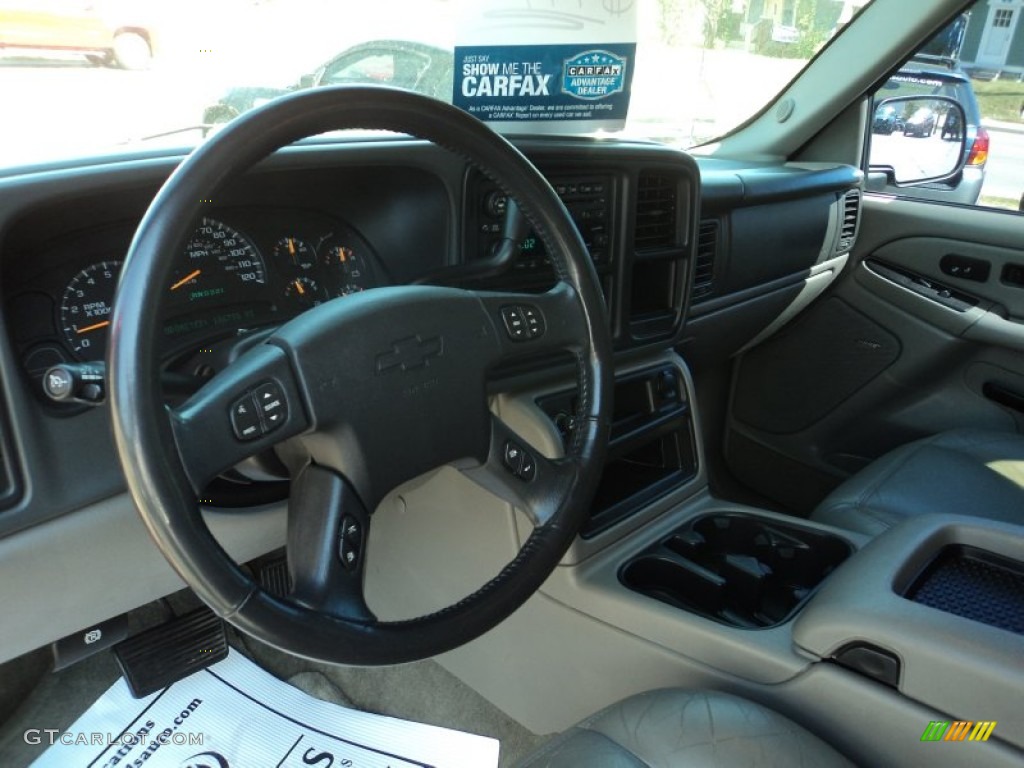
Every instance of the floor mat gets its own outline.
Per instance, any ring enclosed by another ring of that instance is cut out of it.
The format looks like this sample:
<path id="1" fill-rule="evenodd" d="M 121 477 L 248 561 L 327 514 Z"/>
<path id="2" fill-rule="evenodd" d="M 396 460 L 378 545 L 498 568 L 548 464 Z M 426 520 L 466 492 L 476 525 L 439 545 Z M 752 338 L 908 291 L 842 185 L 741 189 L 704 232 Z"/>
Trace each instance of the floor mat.
<path id="1" fill-rule="evenodd" d="M 123 680 L 119 680 L 80 718 L 58 736 L 54 745 L 32 765 L 36 768 L 73 768 L 80 765 L 108 768 L 144 765 L 148 768 L 179 768 L 184 765 L 224 768 L 238 766 L 342 765 L 369 768 L 428 766 L 459 768 L 498 766 L 498 743 L 494 739 L 347 709 L 313 698 L 270 675 L 234 650 L 227 659 L 142 700 L 132 698 Z M 301 686 L 324 696 L 333 683 L 314 673 L 301 676 Z"/>
<path id="2" fill-rule="evenodd" d="M 45 674 L 30 694 L 0 728 L 0 765 L 4 768 L 26 768 L 47 748 L 42 735 L 37 739 L 31 734 L 48 729 L 63 732 L 105 691 L 120 677 L 120 671 L 111 653 L 100 653 L 59 672 Z"/>
<path id="3" fill-rule="evenodd" d="M 232 633 L 233 641 L 262 667 L 279 678 L 295 680 L 304 673 L 315 672 L 323 676 L 358 709 L 493 737 L 501 742 L 500 768 L 512 768 L 550 737 L 533 734 L 432 659 L 385 667 L 357 667 L 316 663 L 287 654 L 246 636 Z M 325 687 L 323 694 L 311 690 L 310 694 L 340 703 Z"/>

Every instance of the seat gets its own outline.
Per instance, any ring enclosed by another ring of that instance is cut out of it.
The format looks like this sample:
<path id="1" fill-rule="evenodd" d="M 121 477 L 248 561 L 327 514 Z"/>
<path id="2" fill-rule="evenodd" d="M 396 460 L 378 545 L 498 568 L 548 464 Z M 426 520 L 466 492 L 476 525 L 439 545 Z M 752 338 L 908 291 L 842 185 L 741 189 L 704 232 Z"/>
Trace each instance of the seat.
<path id="1" fill-rule="evenodd" d="M 977 430 L 954 430 L 909 443 L 882 456 L 834 490 L 813 512 L 811 520 L 875 536 L 911 516 L 929 513 L 943 513 L 976 516 L 1024 525 L 1024 435 Z"/>
<path id="2" fill-rule="evenodd" d="M 521 768 L 680 768 L 719 766 L 733 768 L 796 768 L 800 766 L 823 768 L 853 765 L 825 742 L 777 712 L 748 700 L 725 693 L 676 689 L 663 689 L 640 694 L 613 705 L 590 717 L 547 743 L 519 764 Z"/>

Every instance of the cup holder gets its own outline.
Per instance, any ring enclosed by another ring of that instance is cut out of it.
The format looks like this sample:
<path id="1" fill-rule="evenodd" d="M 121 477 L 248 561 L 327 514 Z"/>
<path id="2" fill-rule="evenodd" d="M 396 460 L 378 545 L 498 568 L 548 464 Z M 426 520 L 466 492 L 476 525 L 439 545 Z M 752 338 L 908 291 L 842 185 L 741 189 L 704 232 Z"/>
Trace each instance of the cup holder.
<path id="1" fill-rule="evenodd" d="M 846 541 L 832 534 L 744 514 L 733 513 L 707 515 L 696 519 L 627 562 L 620 571 L 620 580 L 630 589 L 666 603 L 733 626 L 748 628 L 770 627 L 785 621 L 796 611 L 823 579 L 852 553 L 853 547 Z"/>

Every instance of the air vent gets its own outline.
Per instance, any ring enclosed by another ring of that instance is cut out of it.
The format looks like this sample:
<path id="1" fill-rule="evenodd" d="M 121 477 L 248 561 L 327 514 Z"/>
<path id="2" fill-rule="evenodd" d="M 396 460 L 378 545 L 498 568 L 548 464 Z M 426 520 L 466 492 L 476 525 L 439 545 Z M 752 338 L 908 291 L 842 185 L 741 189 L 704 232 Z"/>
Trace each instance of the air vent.
<path id="1" fill-rule="evenodd" d="M 853 247 L 858 229 L 861 195 L 859 190 L 853 190 L 845 194 L 843 202 L 843 217 L 838 242 L 836 248 L 836 253 L 844 253 L 850 251 Z"/>
<path id="2" fill-rule="evenodd" d="M 719 224 L 718 220 L 705 220 L 700 223 L 696 259 L 694 267 L 691 297 L 691 301 L 695 303 L 710 296 L 713 292 L 714 266 L 718 248 Z"/>
<path id="3" fill-rule="evenodd" d="M 674 247 L 676 243 L 677 197 L 677 181 L 673 177 L 652 173 L 644 173 L 639 177 L 636 212 L 635 233 L 635 247 L 637 251 L 644 251 Z"/>

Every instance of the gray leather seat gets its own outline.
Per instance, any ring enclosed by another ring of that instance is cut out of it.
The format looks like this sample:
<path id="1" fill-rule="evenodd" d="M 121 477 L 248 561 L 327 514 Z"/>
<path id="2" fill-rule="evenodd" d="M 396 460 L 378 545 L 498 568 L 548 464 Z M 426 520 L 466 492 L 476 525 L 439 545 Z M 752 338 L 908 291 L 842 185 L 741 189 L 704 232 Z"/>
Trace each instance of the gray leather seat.
<path id="1" fill-rule="evenodd" d="M 1024 524 L 1024 435 L 976 430 L 954 430 L 913 442 L 896 449 L 878 459 L 839 486 L 815 509 L 811 520 L 872 535 L 881 533 L 908 517 L 928 513 L 942 513 L 968 515 Z"/>
<path id="2" fill-rule="evenodd" d="M 781 768 L 851 766 L 850 762 L 823 741 L 789 719 L 766 707 L 726 693 L 664 689 L 636 695 L 595 714 L 546 744 L 520 764 L 521 768 L 680 768 L 720 766 L 724 768 Z"/>

